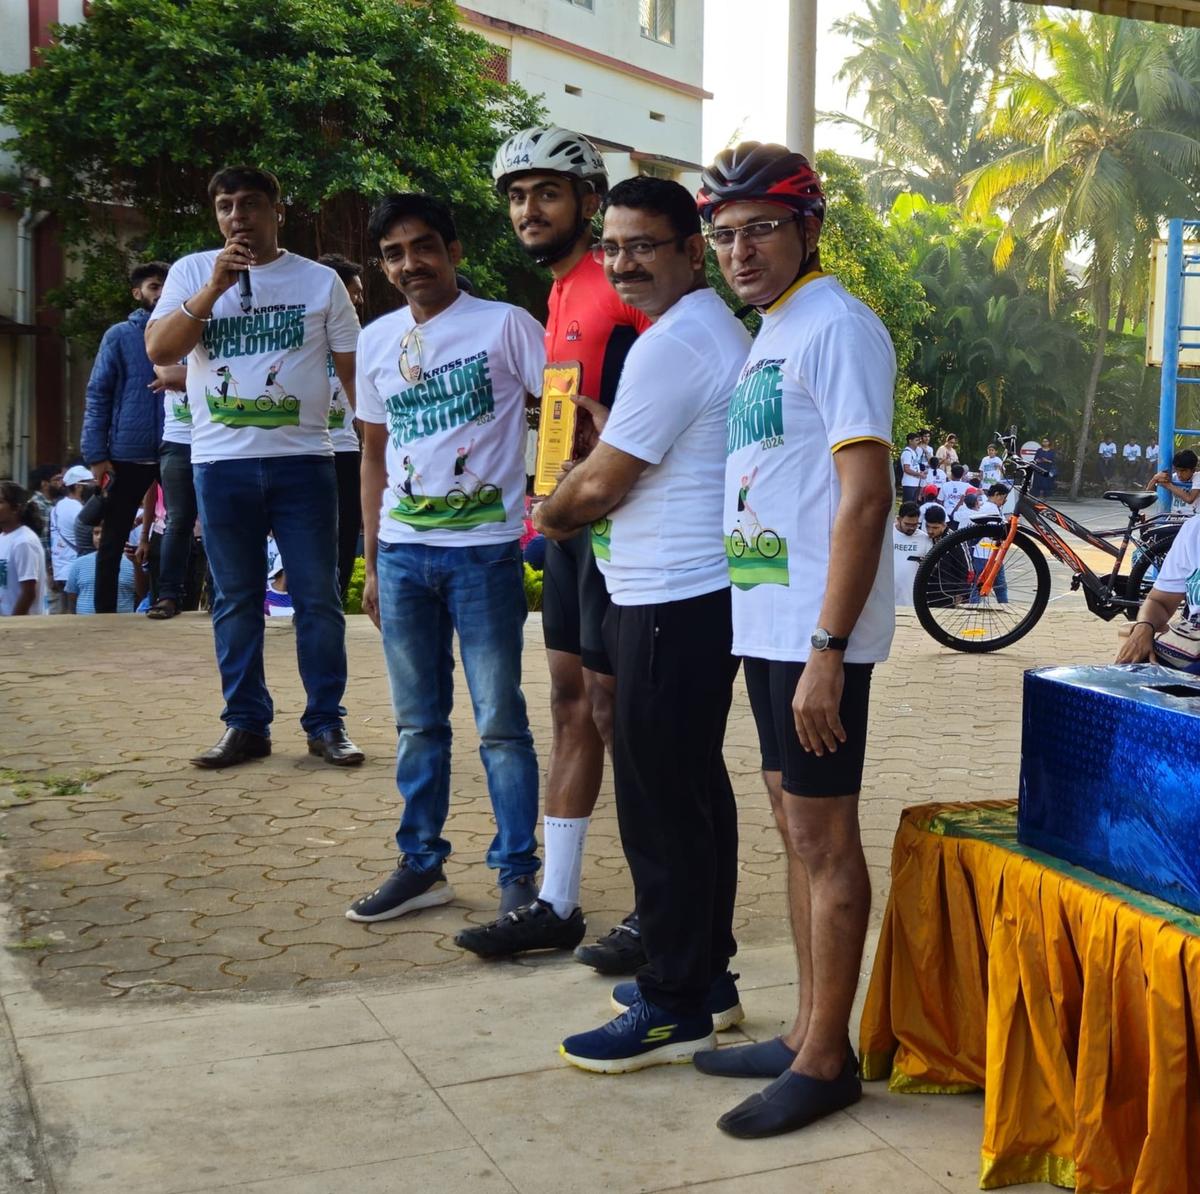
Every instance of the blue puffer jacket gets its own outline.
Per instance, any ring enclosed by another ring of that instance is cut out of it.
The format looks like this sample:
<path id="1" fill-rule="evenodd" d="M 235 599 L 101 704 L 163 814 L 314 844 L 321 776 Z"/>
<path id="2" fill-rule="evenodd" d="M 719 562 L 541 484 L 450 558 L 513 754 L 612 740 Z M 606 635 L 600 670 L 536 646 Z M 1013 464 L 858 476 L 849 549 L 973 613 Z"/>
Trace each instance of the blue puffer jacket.
<path id="1" fill-rule="evenodd" d="M 157 459 L 163 428 L 164 410 L 162 394 L 148 388 L 155 376 L 144 346 L 144 335 L 149 313 L 139 308 L 130 314 L 127 320 L 108 328 L 100 344 L 86 391 L 81 448 L 84 461 L 90 465 L 104 460 L 153 461 Z"/>

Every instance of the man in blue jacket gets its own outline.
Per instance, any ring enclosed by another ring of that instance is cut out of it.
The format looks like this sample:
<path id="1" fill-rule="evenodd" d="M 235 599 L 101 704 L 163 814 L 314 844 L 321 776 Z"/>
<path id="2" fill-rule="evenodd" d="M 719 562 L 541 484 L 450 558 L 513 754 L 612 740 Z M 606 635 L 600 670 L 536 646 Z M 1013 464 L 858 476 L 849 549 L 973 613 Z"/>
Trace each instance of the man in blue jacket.
<path id="1" fill-rule="evenodd" d="M 144 346 L 145 327 L 162 290 L 169 266 L 161 261 L 136 265 L 129 278 L 133 297 L 139 305 L 126 320 L 109 328 L 101 341 L 86 391 L 82 436 L 82 456 L 106 495 L 102 535 L 96 559 L 95 604 L 97 613 L 116 613 L 118 577 L 123 550 L 143 496 L 157 476 L 159 447 L 163 429 L 163 405 L 158 382 Z"/>

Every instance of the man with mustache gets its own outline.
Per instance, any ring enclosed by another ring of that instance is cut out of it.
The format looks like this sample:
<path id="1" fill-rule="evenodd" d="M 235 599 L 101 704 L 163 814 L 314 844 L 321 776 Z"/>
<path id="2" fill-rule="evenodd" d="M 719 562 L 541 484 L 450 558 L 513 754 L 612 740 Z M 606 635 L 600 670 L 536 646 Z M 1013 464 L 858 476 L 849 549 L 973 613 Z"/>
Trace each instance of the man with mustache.
<path id="1" fill-rule="evenodd" d="M 612 751 L 613 668 L 603 642 L 602 623 L 610 601 L 593 554 L 590 533 L 586 530 L 546 545 L 542 624 L 551 680 L 552 746 L 547 775 L 544 818 L 545 872 L 537 900 L 493 924 L 466 930 L 455 939 L 460 946 L 487 958 L 531 950 L 574 948 L 582 939 L 586 927 L 579 901 L 584 844 L 603 773 L 605 750 Z M 611 408 L 626 354 L 648 322 L 644 315 L 617 296 L 591 255 L 592 221 L 609 186 L 602 156 L 584 136 L 562 128 L 533 127 L 516 134 L 498 149 L 492 172 L 523 250 L 553 274 L 545 342 L 549 364 L 577 362 L 580 368 L 579 457 L 585 456 L 595 439 L 595 426 L 588 410 L 592 402 Z M 636 912 L 600 941 L 577 949 L 576 959 L 606 974 L 631 974 L 646 961 Z"/>
<path id="2" fill-rule="evenodd" d="M 443 203 L 423 194 L 399 194 L 386 197 L 372 213 L 368 231 L 388 280 L 407 300 L 406 306 L 369 324 L 359 341 L 358 414 L 364 430 L 362 492 L 366 573 L 362 608 L 381 631 L 398 734 L 396 782 L 405 806 L 396 837 L 400 864 L 375 890 L 353 902 L 345 916 L 357 922 L 383 921 L 454 899 L 442 867 L 451 847 L 442 834 L 449 807 L 454 633 L 473 707 L 497 830 L 486 859 L 499 874 L 501 916 L 535 899 L 538 768 L 521 685 L 522 638 L 527 611 L 520 546 L 525 498 L 524 449 L 527 396 L 541 389 L 544 358 L 541 326 L 528 313 L 509 304 L 482 300 L 459 290 L 455 271 L 463 255 L 452 214 Z"/>

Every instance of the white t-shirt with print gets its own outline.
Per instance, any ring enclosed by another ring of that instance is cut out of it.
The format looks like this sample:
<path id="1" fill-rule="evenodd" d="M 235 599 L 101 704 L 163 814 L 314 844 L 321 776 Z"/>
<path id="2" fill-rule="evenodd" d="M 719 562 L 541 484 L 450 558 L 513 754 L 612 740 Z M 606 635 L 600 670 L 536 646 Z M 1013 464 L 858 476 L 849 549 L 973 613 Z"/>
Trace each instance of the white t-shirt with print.
<path id="1" fill-rule="evenodd" d="M 1173 542 L 1153 584 L 1155 588 L 1167 593 L 1185 595 L 1189 616 L 1194 620 L 1200 619 L 1200 518 L 1192 518 L 1183 524 Z"/>
<path id="2" fill-rule="evenodd" d="M 199 464 L 220 460 L 299 455 L 332 455 L 328 424 L 331 394 L 326 363 L 329 352 L 354 352 L 359 328 L 354 308 L 337 274 L 327 267 L 285 251 L 273 263 L 250 268 L 253 309 L 243 315 L 236 284 L 218 298 L 202 337 L 187 359 L 187 387 L 192 417 L 192 462 Z M 187 255 L 172 265 L 151 322 L 170 314 L 208 282 L 217 251 Z"/>
<path id="3" fill-rule="evenodd" d="M 1103 441 L 1099 446 L 1099 454 L 1101 458 L 1110 459 L 1116 456 L 1117 448 L 1115 442 L 1109 441 Z"/>
<path id="4" fill-rule="evenodd" d="M 1158 456 L 1158 448 L 1157 443 L 1152 443 L 1147 445 L 1145 452 L 1145 459 L 1148 465 L 1157 462 Z"/>
<path id="5" fill-rule="evenodd" d="M 164 419 L 162 442 L 166 443 L 191 444 L 192 415 L 187 392 L 167 389 L 163 391 Z"/>
<path id="6" fill-rule="evenodd" d="M 920 505 L 920 518 L 919 529 L 924 532 L 926 524 L 926 516 L 928 511 L 933 508 L 940 508 L 945 514 L 945 508 L 941 502 L 931 500 Z"/>
<path id="7" fill-rule="evenodd" d="M 331 392 L 331 397 L 328 420 L 328 426 L 334 452 L 356 452 L 360 450 L 360 442 L 354 426 L 355 412 L 350 406 L 339 378 L 338 379 L 331 354 L 327 358 L 327 371 Z"/>
<path id="8" fill-rule="evenodd" d="M 925 465 L 925 460 L 923 452 L 920 446 L 906 447 L 901 451 L 900 457 L 901 468 L 901 486 L 909 487 L 925 484 L 924 476 L 913 476 L 905 470 L 905 466 L 915 469 L 919 472 Z"/>
<path id="9" fill-rule="evenodd" d="M 1191 517 L 1197 513 L 1197 503 L 1185 500 L 1175 494 L 1171 494 L 1171 504 L 1170 513 L 1178 517 Z M 1177 487 L 1189 491 L 1193 490 L 1194 480 L 1184 481 L 1180 479 L 1177 473 L 1171 472 L 1171 483 Z"/>
<path id="10" fill-rule="evenodd" d="M 979 471 L 984 482 L 988 484 L 1003 480 L 1004 474 L 1004 462 L 1000 455 L 982 457 Z"/>
<path id="11" fill-rule="evenodd" d="M 36 581 L 34 599 L 28 613 L 32 615 L 45 614 L 45 599 L 47 586 L 44 549 L 40 537 L 28 527 L 21 525 L 11 531 L 0 533 L 0 616 L 11 616 L 21 594 L 21 583 L 31 580 Z"/>
<path id="12" fill-rule="evenodd" d="M 626 357 L 611 414 L 600 440 L 650 464 L 612 514 L 594 527 L 592 539 L 597 563 L 614 604 L 645 605 L 688 599 L 726 588 L 730 583 L 722 532 L 725 475 L 724 452 L 728 404 L 750 346 L 750 336 L 715 291 L 705 289 L 686 294 L 637 339 Z"/>
<path id="13" fill-rule="evenodd" d="M 66 581 L 72 564 L 78 555 L 75 545 L 75 528 L 77 516 L 82 509 L 82 504 L 74 498 L 68 496 L 60 499 L 51 510 L 50 519 L 50 542 L 53 579 L 57 581 Z"/>
<path id="14" fill-rule="evenodd" d="M 955 529 L 961 529 L 971 524 L 981 511 L 978 505 L 973 509 L 963 502 L 951 517 L 951 521 Z"/>
<path id="15" fill-rule="evenodd" d="M 932 546 L 932 539 L 921 529 L 908 536 L 893 524 L 892 533 L 894 597 L 896 606 L 912 606 L 914 583 L 919 562 Z"/>
<path id="16" fill-rule="evenodd" d="M 766 312 L 730 404 L 727 435 L 725 534 L 733 592 L 734 654 L 796 663 L 806 661 L 826 591 L 832 530 L 841 494 L 834 458 L 835 449 L 863 438 L 891 443 L 895 357 L 889 335 L 878 317 L 831 276 L 822 276 L 801 285 Z M 894 610 L 888 528 L 880 528 L 881 563 L 845 654 L 846 662 L 865 663 L 886 659 L 894 631 Z M 889 461 L 886 483 L 891 488 Z"/>
<path id="17" fill-rule="evenodd" d="M 940 494 L 941 503 L 946 509 L 948 517 L 952 517 L 955 512 L 959 507 L 963 497 L 971 486 L 964 480 L 949 480 L 942 486 Z"/>
<path id="18" fill-rule="evenodd" d="M 388 425 L 388 487 L 383 496 L 379 535 L 381 542 L 463 546 L 512 540 L 523 534 L 527 394 L 540 395 L 545 358 L 544 329 L 523 309 L 461 293 L 448 308 L 418 326 L 408 306 L 374 321 L 361 334 L 357 365 L 357 413 L 361 422 Z M 399 369 L 402 350 L 411 377 L 408 381 Z"/>
<path id="19" fill-rule="evenodd" d="M 1133 463 L 1141 459 L 1142 455 L 1142 450 L 1140 445 L 1127 443 L 1122 450 L 1122 455 L 1127 463 Z"/>
<path id="20" fill-rule="evenodd" d="M 989 519 L 997 520 L 1002 518 L 1002 507 L 989 498 L 981 501 L 977 509 L 971 513 L 970 522 L 977 522 Z M 994 541 L 980 539 L 975 545 L 974 552 L 975 556 L 987 556 L 995 545 Z M 997 527 L 997 538 L 1003 538 L 1002 531 Z"/>
<path id="21" fill-rule="evenodd" d="M 947 475 L 944 470 L 934 464 L 931 464 L 923 482 L 923 486 L 936 485 L 940 493 L 942 486 L 946 484 L 948 479 Z"/>

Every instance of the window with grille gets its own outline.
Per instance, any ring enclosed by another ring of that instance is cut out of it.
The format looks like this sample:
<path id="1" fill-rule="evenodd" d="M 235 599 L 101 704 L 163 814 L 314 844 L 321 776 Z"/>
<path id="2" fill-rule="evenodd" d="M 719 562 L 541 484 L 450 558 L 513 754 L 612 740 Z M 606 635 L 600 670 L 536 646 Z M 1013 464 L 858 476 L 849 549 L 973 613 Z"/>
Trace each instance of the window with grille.
<path id="1" fill-rule="evenodd" d="M 675 40 L 675 0 L 640 0 L 640 24 L 642 36 L 666 45 L 673 45 Z"/>
<path id="2" fill-rule="evenodd" d="M 491 46 L 482 67 L 482 77 L 504 84 L 509 83 L 509 52 L 499 47 Z"/>
<path id="3" fill-rule="evenodd" d="M 657 163 L 640 163 L 639 172 L 641 176 L 674 181 L 678 181 L 678 171 Z"/>
<path id="4" fill-rule="evenodd" d="M 566 0 L 566 2 L 589 11 L 593 11 L 594 7 L 594 0 Z"/>

